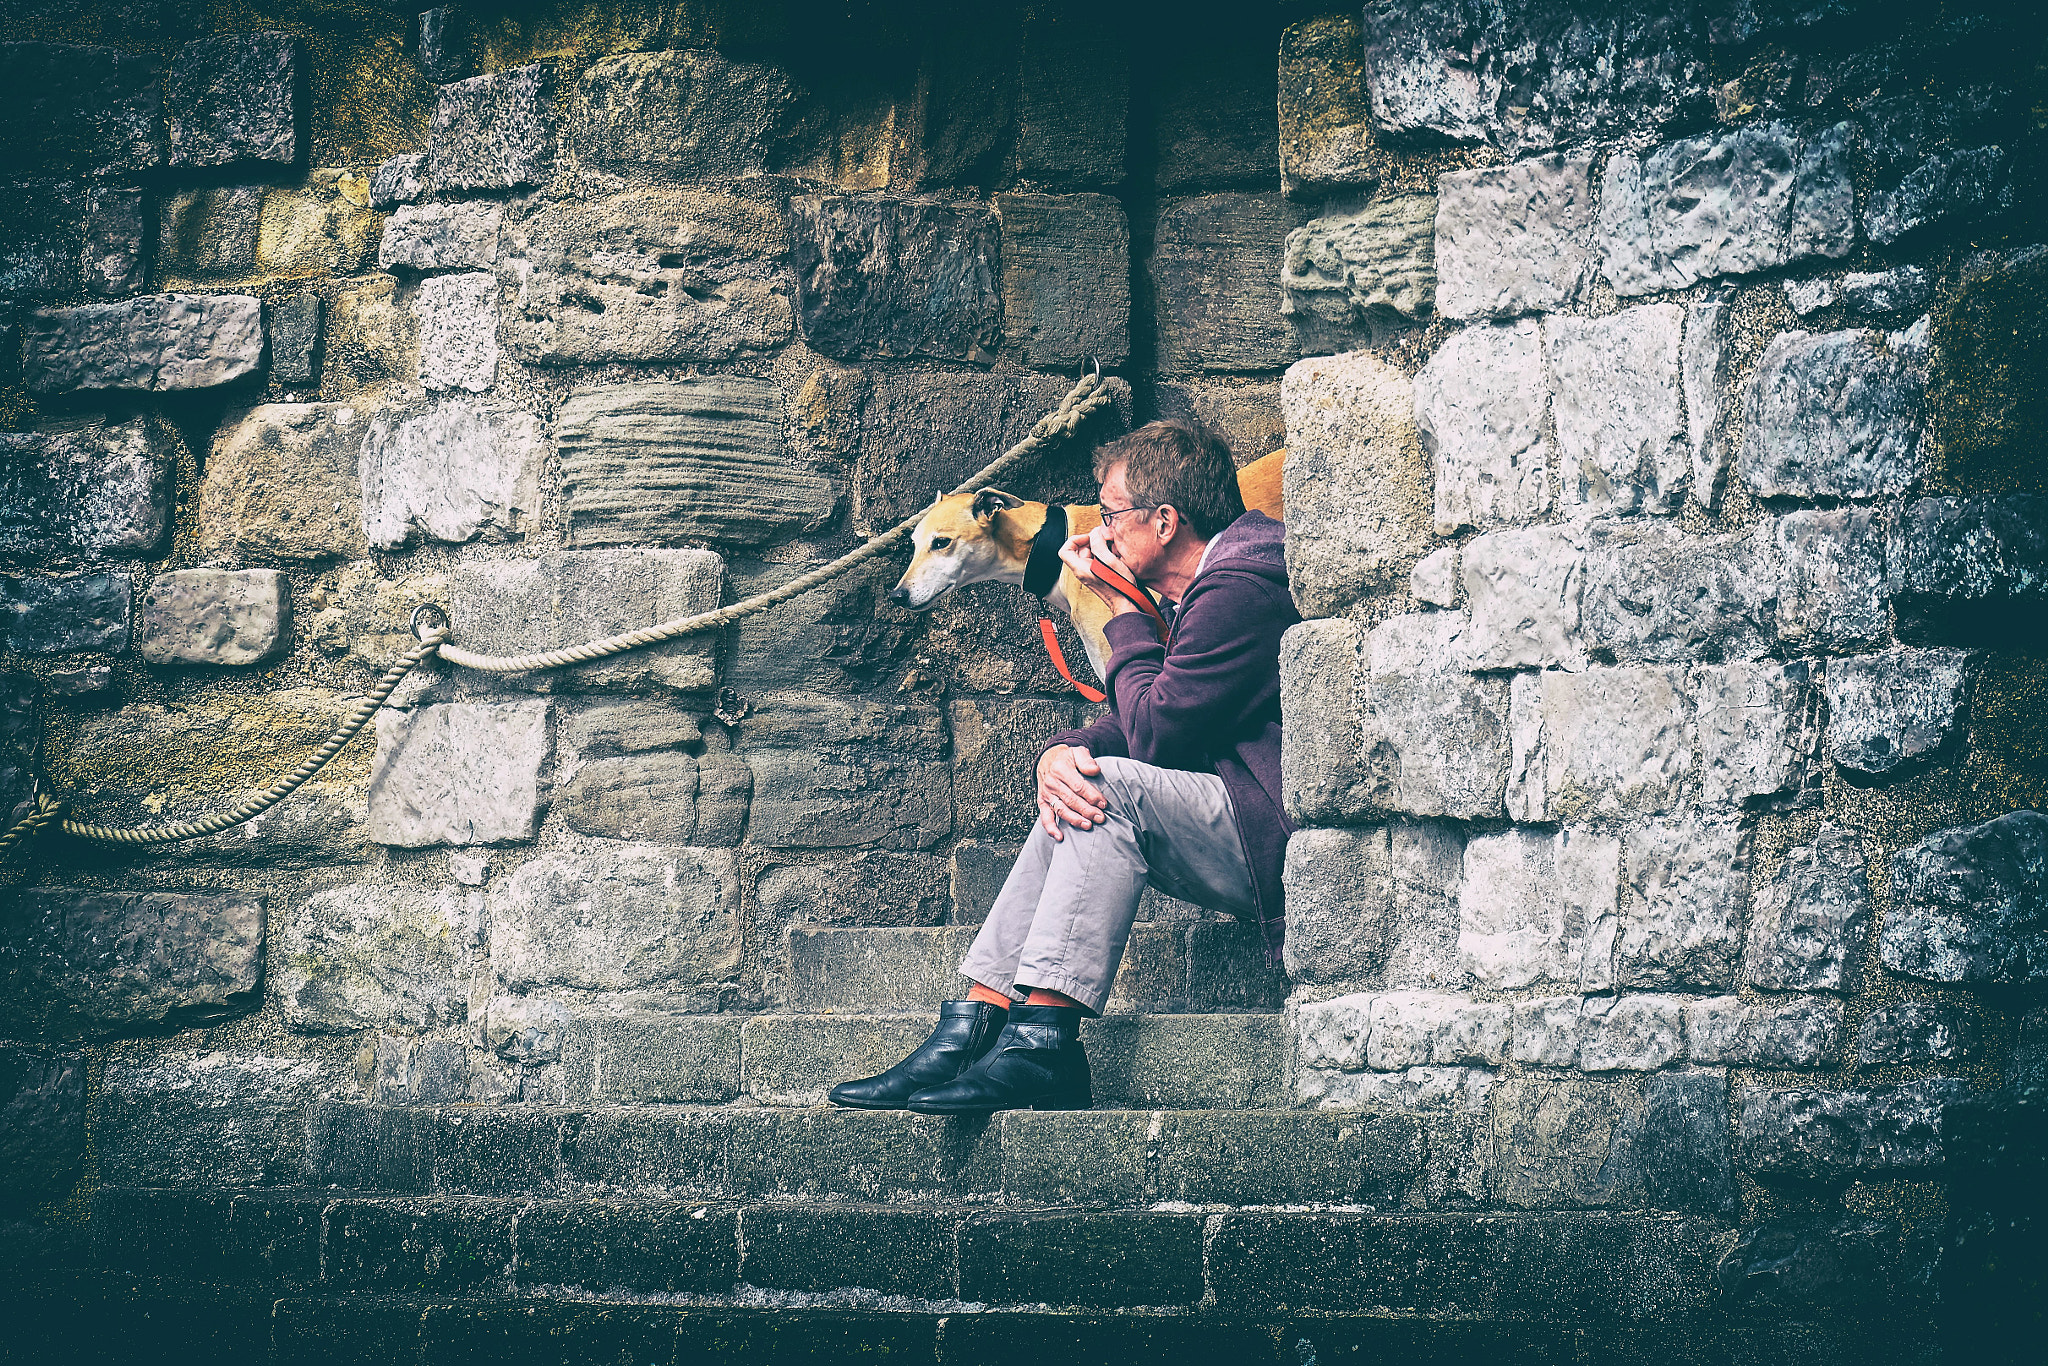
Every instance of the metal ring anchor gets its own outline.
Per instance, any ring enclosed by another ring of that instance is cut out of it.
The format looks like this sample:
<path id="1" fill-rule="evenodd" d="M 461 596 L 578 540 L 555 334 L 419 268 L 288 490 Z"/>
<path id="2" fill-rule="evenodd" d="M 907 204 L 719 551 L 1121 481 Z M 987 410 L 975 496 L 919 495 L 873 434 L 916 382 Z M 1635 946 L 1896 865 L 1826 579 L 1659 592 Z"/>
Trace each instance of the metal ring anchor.
<path id="1" fill-rule="evenodd" d="M 416 639 L 425 644 L 425 635 L 422 629 L 422 616 L 426 613 L 432 613 L 439 618 L 438 625 L 444 636 L 452 625 L 452 620 L 447 610 L 437 603 L 427 602 L 414 607 L 409 619 L 409 629 Z"/>
<path id="2" fill-rule="evenodd" d="M 1087 358 L 1086 370 L 1092 373 L 1092 378 L 1101 379 L 1102 371 L 1098 358 L 1092 355 Z"/>

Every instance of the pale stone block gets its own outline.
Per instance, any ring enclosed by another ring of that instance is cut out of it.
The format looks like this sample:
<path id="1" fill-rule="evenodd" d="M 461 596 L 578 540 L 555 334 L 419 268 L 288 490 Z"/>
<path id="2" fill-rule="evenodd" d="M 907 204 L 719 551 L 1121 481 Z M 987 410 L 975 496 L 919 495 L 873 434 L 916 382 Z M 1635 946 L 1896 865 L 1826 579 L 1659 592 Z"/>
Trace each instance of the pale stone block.
<path id="1" fill-rule="evenodd" d="M 416 535 L 457 544 L 481 537 L 499 541 L 525 532 L 527 520 L 540 508 L 539 482 L 546 446 L 540 421 L 528 411 L 498 401 L 451 395 L 432 399 L 399 398 L 389 401 L 373 416 L 361 443 L 362 527 L 372 548 L 389 551 L 405 547 Z"/>
<path id="2" fill-rule="evenodd" d="M 1819 774 L 1813 761 L 1821 730 L 1819 689 L 1814 686 L 1809 661 L 1761 661 L 1699 667 L 1694 673 L 1695 726 L 1701 759 L 1699 798 L 1708 807 L 1745 805 L 1760 797 L 1797 805 L 1819 797 Z"/>
<path id="3" fill-rule="evenodd" d="M 1460 662 L 1468 670 L 1556 666 L 1575 671 L 1585 669 L 1587 661 L 1578 637 L 1585 575 L 1584 532 L 1571 526 L 1542 526 L 1481 534 L 1463 547 L 1462 573 L 1466 599 L 1470 607 L 1469 624 L 1460 636 Z"/>
<path id="4" fill-rule="evenodd" d="M 1742 916 L 1747 886 L 1752 832 L 1739 816 L 1651 820 L 1623 837 L 1623 876 L 1626 889 L 1616 950 L 1616 982 L 1623 987 L 1686 987 L 1725 988 L 1733 985 L 1742 946 Z"/>
<path id="5" fill-rule="evenodd" d="M 305 1032 L 343 1032 L 367 1029 L 423 1030 L 459 1023 L 467 1019 L 470 979 L 484 960 L 485 912 L 483 892 L 456 888 L 431 891 L 408 886 L 357 883 L 315 893 L 295 905 L 280 937 L 276 984 L 288 1025 Z"/>
<path id="6" fill-rule="evenodd" d="M 1581 1043 L 1578 1064 L 1583 1071 L 1653 1071 L 1682 1057 L 1680 1000 L 1674 996 L 1655 994 L 1636 994 L 1588 999 L 1582 1007 Z"/>
<path id="7" fill-rule="evenodd" d="M 498 360 L 497 327 L 498 281 L 487 272 L 434 276 L 421 284 L 414 303 L 418 317 L 419 381 L 428 390 L 457 389 L 480 393 L 494 384 Z"/>
<path id="8" fill-rule="evenodd" d="M 1890 971 L 1926 981 L 2002 985 L 2036 984 L 2048 979 L 2048 863 L 2048 815 L 2023 809 L 1974 825 L 1939 831 L 1893 857 L 1893 906 L 1879 938 L 1880 959 Z"/>
<path id="9" fill-rule="evenodd" d="M 1543 1066 L 1577 1067 L 1587 1022 L 1581 995 L 1564 995 L 1516 1002 L 1513 1007 L 1512 1057 L 1516 1062 Z"/>
<path id="10" fill-rule="evenodd" d="M 1510 688 L 1506 678 L 1474 676 L 1458 664 L 1462 617 L 1447 613 L 1416 613 L 1395 617 L 1375 628 L 1368 640 L 1365 692 L 1369 701 L 1363 736 L 1365 768 L 1376 780 L 1376 805 L 1412 814 L 1470 819 L 1500 814 L 1509 750 L 1507 728 Z"/>
<path id="11" fill-rule="evenodd" d="M 1384 826 L 1360 830 L 1304 829 L 1289 837 L 1283 873 L 1286 920 L 1283 954 L 1288 977 L 1297 983 L 1357 980 L 1381 967 L 1385 960 L 1393 899 L 1388 831 Z"/>
<path id="12" fill-rule="evenodd" d="M 739 969 L 742 939 L 739 880 L 732 851 L 625 844 L 582 855 L 545 854 L 512 873 L 491 896 L 490 963 L 501 990 L 523 993 L 550 987 L 590 991 L 671 991 L 720 983 Z"/>
<path id="13" fill-rule="evenodd" d="M 1677 510 L 1690 479 L 1692 462 L 1681 399 L 1680 346 L 1684 309 L 1672 303 L 1629 308 L 1603 319 L 1582 319 L 1560 314 L 1545 319 L 1543 328 L 1556 436 L 1562 507 L 1568 515 L 1582 517 L 1643 511 L 1665 514 Z"/>
<path id="14" fill-rule="evenodd" d="M 1304 1069 L 1330 1069 L 1355 1072 L 1365 1068 L 1373 996 L 1368 993 L 1354 993 L 1324 1001 L 1302 1004 L 1296 1012 L 1297 1064 Z"/>
<path id="15" fill-rule="evenodd" d="M 1446 609 L 1456 608 L 1461 603 L 1460 552 L 1458 546 L 1446 546 L 1424 557 L 1411 573 L 1410 593 L 1418 602 Z"/>
<path id="16" fill-rule="evenodd" d="M 1789 848 L 1779 869 L 1754 889 L 1743 975 L 1751 985 L 1774 990 L 1849 990 L 1853 985 L 1853 973 L 1863 953 L 1870 915 L 1868 882 L 1862 849 L 1853 833 L 1841 826 L 1825 822 L 1812 843 Z"/>
<path id="17" fill-rule="evenodd" d="M 1836 763 L 1842 768 L 1874 778 L 1931 758 L 1954 736 L 1962 721 L 1979 656 L 1965 649 L 1901 649 L 1829 661 L 1825 681 L 1831 746 Z"/>
<path id="18" fill-rule="evenodd" d="M 464 845 L 531 839 L 537 829 L 541 799 L 540 774 L 552 748 L 546 701 L 506 704 L 440 704 L 401 713 L 387 708 L 375 717 L 378 747 L 369 785 L 368 829 L 373 841 L 393 846 Z"/>
<path id="19" fill-rule="evenodd" d="M 1590 153 L 1554 154 L 1508 165 L 1439 176 L 1436 227 L 1437 307 L 1447 318 L 1462 319 L 1560 308 L 1577 299 L 1592 264 L 1594 215 Z"/>
<path id="20" fill-rule="evenodd" d="M 1699 537 L 1667 522 L 1599 522 L 1588 528 L 1579 643 L 1596 657 L 1621 663 L 1674 663 L 1695 660 L 1754 659 L 1768 653 L 1774 641 L 1776 574 L 1768 536 L 1751 533 Z"/>
<path id="21" fill-rule="evenodd" d="M 1463 1064 L 1500 1065 L 1505 1059 L 1511 1030 L 1512 1008 L 1504 1003 L 1480 1004 L 1462 996 L 1425 992 L 1395 992 L 1373 997 L 1370 1003 L 1366 1063 L 1372 1070 L 1392 1070 L 1415 1066 L 1443 1066 Z"/>
<path id="22" fill-rule="evenodd" d="M 1615 836 L 1567 829 L 1553 834 L 1517 829 L 1494 835 L 1475 836 L 1465 844 L 1462 890 L 1458 899 L 1460 959 L 1480 985 L 1498 990 L 1557 985 L 1584 992 L 1611 987 L 1620 863 L 1620 841 Z"/>
<path id="23" fill-rule="evenodd" d="M 280 571 L 195 569 L 159 575 L 143 593 L 135 644 L 138 653 L 151 664 L 188 663 L 241 666 L 260 662 L 289 641 L 292 616 L 290 583 Z"/>
<path id="24" fill-rule="evenodd" d="M 1681 354 L 1681 382 L 1687 419 L 1687 439 L 1691 457 L 1690 499 L 1709 511 L 1718 505 L 1721 478 L 1726 468 L 1728 446 L 1719 429 L 1722 406 L 1722 389 L 1727 376 L 1728 359 L 1724 333 L 1727 304 L 1719 300 L 1687 304 Z"/>
<path id="25" fill-rule="evenodd" d="M 1479 1068 L 1453 1067 L 1417 1067 L 1391 1072 L 1346 1072 L 1304 1069 L 1295 1079 L 1298 1102 L 1321 1109 L 1358 1109 L 1412 1111 L 1446 1111 L 1471 1115 L 1481 1113 L 1497 1078 L 1493 1072 Z"/>
<path id="26" fill-rule="evenodd" d="M 1868 498 L 1904 492 L 1921 478 L 1924 461 L 1919 438 L 1927 379 L 1925 358 L 1917 348 L 1892 344 L 1882 333 L 1851 330 L 1814 335 L 1799 331 L 1782 332 L 1769 343 L 1744 394 L 1744 438 L 1737 470 L 1759 497 Z"/>
<path id="27" fill-rule="evenodd" d="M 1423 447 L 1433 467 L 1435 531 L 1447 536 L 1462 527 L 1524 522 L 1540 516 L 1549 506 L 1547 475 L 1553 457 L 1542 427 L 1546 393 L 1540 327 L 1534 319 L 1507 325 L 1470 327 L 1447 338 L 1424 366 L 1414 383 L 1414 414 Z"/>
<path id="28" fill-rule="evenodd" d="M 1354 622 L 1341 618 L 1300 622 L 1282 636 L 1279 665 L 1283 716 L 1287 718 L 1281 734 L 1282 801 L 1291 818 L 1300 824 L 1339 823 L 1368 817 L 1373 811 L 1375 785 L 1363 764 L 1362 638 Z"/>
<path id="29" fill-rule="evenodd" d="M 1597 669 L 1581 674 L 1548 671 L 1514 678 L 1510 730 L 1512 750 L 1505 807 L 1511 820 L 1557 821 L 1656 813 L 1673 809 L 1682 799 L 1694 769 L 1691 707 L 1685 670 L 1666 667 Z"/>
<path id="30" fill-rule="evenodd" d="M 1801 649 L 1838 649 L 1879 644 L 1888 632 L 1883 539 L 1872 509 L 1856 507 L 1791 512 L 1777 519 L 1772 531 L 1779 565 L 1776 634 L 1786 645 Z"/>
<path id="31" fill-rule="evenodd" d="M 497 264 L 499 233 L 505 205 L 488 201 L 430 202 L 422 204 L 400 203 L 383 227 L 377 264 L 384 270 L 490 270 Z"/>

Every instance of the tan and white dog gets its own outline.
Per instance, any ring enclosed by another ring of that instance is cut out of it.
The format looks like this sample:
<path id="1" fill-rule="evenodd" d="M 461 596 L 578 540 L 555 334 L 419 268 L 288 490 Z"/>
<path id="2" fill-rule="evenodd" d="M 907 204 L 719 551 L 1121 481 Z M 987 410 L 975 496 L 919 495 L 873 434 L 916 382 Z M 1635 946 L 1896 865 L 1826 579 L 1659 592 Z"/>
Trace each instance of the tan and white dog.
<path id="1" fill-rule="evenodd" d="M 1049 509 L 1045 503 L 1027 502 L 997 488 L 939 497 L 913 531 L 914 558 L 889 596 L 892 603 L 922 612 L 952 589 L 993 580 L 1023 587 L 1035 539 L 1046 525 Z M 1072 619 L 1097 678 L 1103 678 L 1110 653 L 1102 629 L 1112 610 L 1096 593 L 1084 590 L 1063 563 L 1045 598 Z M 1286 451 L 1282 448 L 1242 468 L 1237 475 L 1245 507 L 1283 521 L 1282 478 Z M 1065 505 L 1066 534 L 1081 536 L 1101 524 L 1099 505 Z"/>

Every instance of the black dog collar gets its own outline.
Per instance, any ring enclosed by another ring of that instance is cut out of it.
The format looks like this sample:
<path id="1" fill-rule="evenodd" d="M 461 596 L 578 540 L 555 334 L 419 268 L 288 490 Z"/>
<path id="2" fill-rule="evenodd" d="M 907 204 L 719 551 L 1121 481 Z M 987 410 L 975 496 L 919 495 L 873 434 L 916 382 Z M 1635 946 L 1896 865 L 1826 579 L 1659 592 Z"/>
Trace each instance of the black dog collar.
<path id="1" fill-rule="evenodd" d="M 1067 540 L 1068 515 L 1064 505 L 1048 503 L 1045 521 L 1033 539 L 1023 578 L 1024 590 L 1044 599 L 1057 583 L 1063 564 L 1058 553 Z"/>

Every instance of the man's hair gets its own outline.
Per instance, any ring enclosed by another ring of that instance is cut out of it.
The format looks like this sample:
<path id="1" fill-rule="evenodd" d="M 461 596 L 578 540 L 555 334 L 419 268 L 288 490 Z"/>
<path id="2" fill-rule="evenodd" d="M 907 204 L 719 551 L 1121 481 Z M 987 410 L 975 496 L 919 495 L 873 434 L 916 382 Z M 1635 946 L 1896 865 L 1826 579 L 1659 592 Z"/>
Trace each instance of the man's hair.
<path id="1" fill-rule="evenodd" d="M 1093 468 L 1099 484 L 1121 464 L 1132 506 L 1173 506 L 1200 539 L 1206 542 L 1245 513 L 1233 456 L 1227 444 L 1205 425 L 1174 420 L 1155 421 L 1095 450 Z"/>

